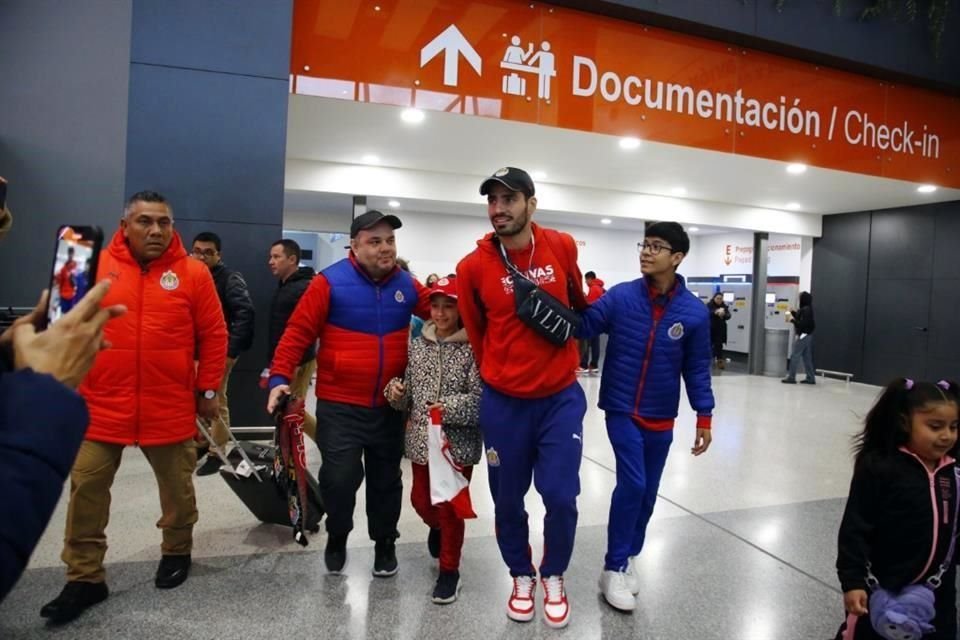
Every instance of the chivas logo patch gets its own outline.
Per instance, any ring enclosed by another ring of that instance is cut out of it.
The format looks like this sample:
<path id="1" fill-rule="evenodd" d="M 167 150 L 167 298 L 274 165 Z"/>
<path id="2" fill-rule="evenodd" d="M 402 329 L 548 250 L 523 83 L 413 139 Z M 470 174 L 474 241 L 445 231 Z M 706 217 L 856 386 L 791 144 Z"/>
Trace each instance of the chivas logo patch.
<path id="1" fill-rule="evenodd" d="M 397 303 L 403 303 L 405 300 L 405 298 L 402 292 L 403 291 L 397 290 L 394 297 Z"/>
<path id="2" fill-rule="evenodd" d="M 668 331 L 668 336 L 673 340 L 680 340 L 684 335 L 684 328 L 681 322 L 677 322 L 670 327 Z"/>
<path id="3" fill-rule="evenodd" d="M 163 289 L 170 291 L 177 289 L 180 283 L 178 276 L 171 270 L 163 273 L 160 279 L 160 284 Z"/>
<path id="4" fill-rule="evenodd" d="M 487 461 L 489 466 L 496 467 L 500 466 L 500 460 L 498 452 L 493 448 L 489 448 L 486 452 Z"/>

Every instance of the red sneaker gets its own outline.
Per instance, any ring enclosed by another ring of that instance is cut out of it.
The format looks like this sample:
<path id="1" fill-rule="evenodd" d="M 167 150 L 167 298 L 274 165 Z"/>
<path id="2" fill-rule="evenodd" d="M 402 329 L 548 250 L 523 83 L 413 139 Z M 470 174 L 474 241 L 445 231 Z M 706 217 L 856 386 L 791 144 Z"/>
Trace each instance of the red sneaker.
<path id="1" fill-rule="evenodd" d="M 535 614 L 535 603 L 533 598 L 536 585 L 535 576 L 518 576 L 513 578 L 513 591 L 508 601 L 507 612 L 507 616 L 514 621 L 525 622 L 532 620 Z"/>
<path id="2" fill-rule="evenodd" d="M 570 608 L 564 587 L 563 576 L 549 576 L 541 579 L 545 594 L 543 615 L 545 623 L 552 628 L 562 628 L 568 625 L 570 614 Z"/>

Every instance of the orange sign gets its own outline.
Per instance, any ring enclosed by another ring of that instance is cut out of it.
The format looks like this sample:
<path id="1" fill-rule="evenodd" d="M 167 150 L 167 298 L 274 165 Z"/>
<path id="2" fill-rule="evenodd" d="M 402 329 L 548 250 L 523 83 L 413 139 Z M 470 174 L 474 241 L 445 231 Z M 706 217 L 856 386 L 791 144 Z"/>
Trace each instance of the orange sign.
<path id="1" fill-rule="evenodd" d="M 649 140 L 956 188 L 960 188 L 960 99 L 917 88 L 894 86 L 876 80 L 707 40 L 538 3 L 500 0 L 295 0 L 291 84 L 293 93 L 463 113 Z"/>

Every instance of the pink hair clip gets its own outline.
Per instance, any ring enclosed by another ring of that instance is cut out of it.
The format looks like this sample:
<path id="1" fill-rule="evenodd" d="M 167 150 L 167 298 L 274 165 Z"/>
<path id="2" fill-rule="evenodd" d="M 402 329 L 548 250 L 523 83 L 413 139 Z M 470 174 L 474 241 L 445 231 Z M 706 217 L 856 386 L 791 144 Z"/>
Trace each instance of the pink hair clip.
<path id="1" fill-rule="evenodd" d="M 945 380 L 941 379 L 935 384 L 939 387 L 945 390 L 950 390 L 950 383 Z"/>
<path id="2" fill-rule="evenodd" d="M 908 378 L 904 378 L 906 391 L 907 390 L 912 390 L 912 389 L 914 385 L 914 381 L 913 380 Z"/>

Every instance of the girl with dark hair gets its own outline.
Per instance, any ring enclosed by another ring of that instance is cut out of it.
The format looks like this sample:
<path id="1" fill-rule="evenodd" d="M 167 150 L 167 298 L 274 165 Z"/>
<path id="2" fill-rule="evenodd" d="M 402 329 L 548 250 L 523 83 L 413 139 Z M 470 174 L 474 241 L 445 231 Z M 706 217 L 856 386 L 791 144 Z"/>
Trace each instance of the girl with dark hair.
<path id="1" fill-rule="evenodd" d="M 956 573 L 956 547 L 960 480 L 956 468 L 959 392 L 957 383 L 943 380 L 933 383 L 899 379 L 888 385 L 866 417 L 863 431 L 855 437 L 855 467 L 848 500 L 839 533 L 837 567 L 848 617 L 837 636 L 838 640 L 890 639 L 923 640 L 957 639 Z"/>

